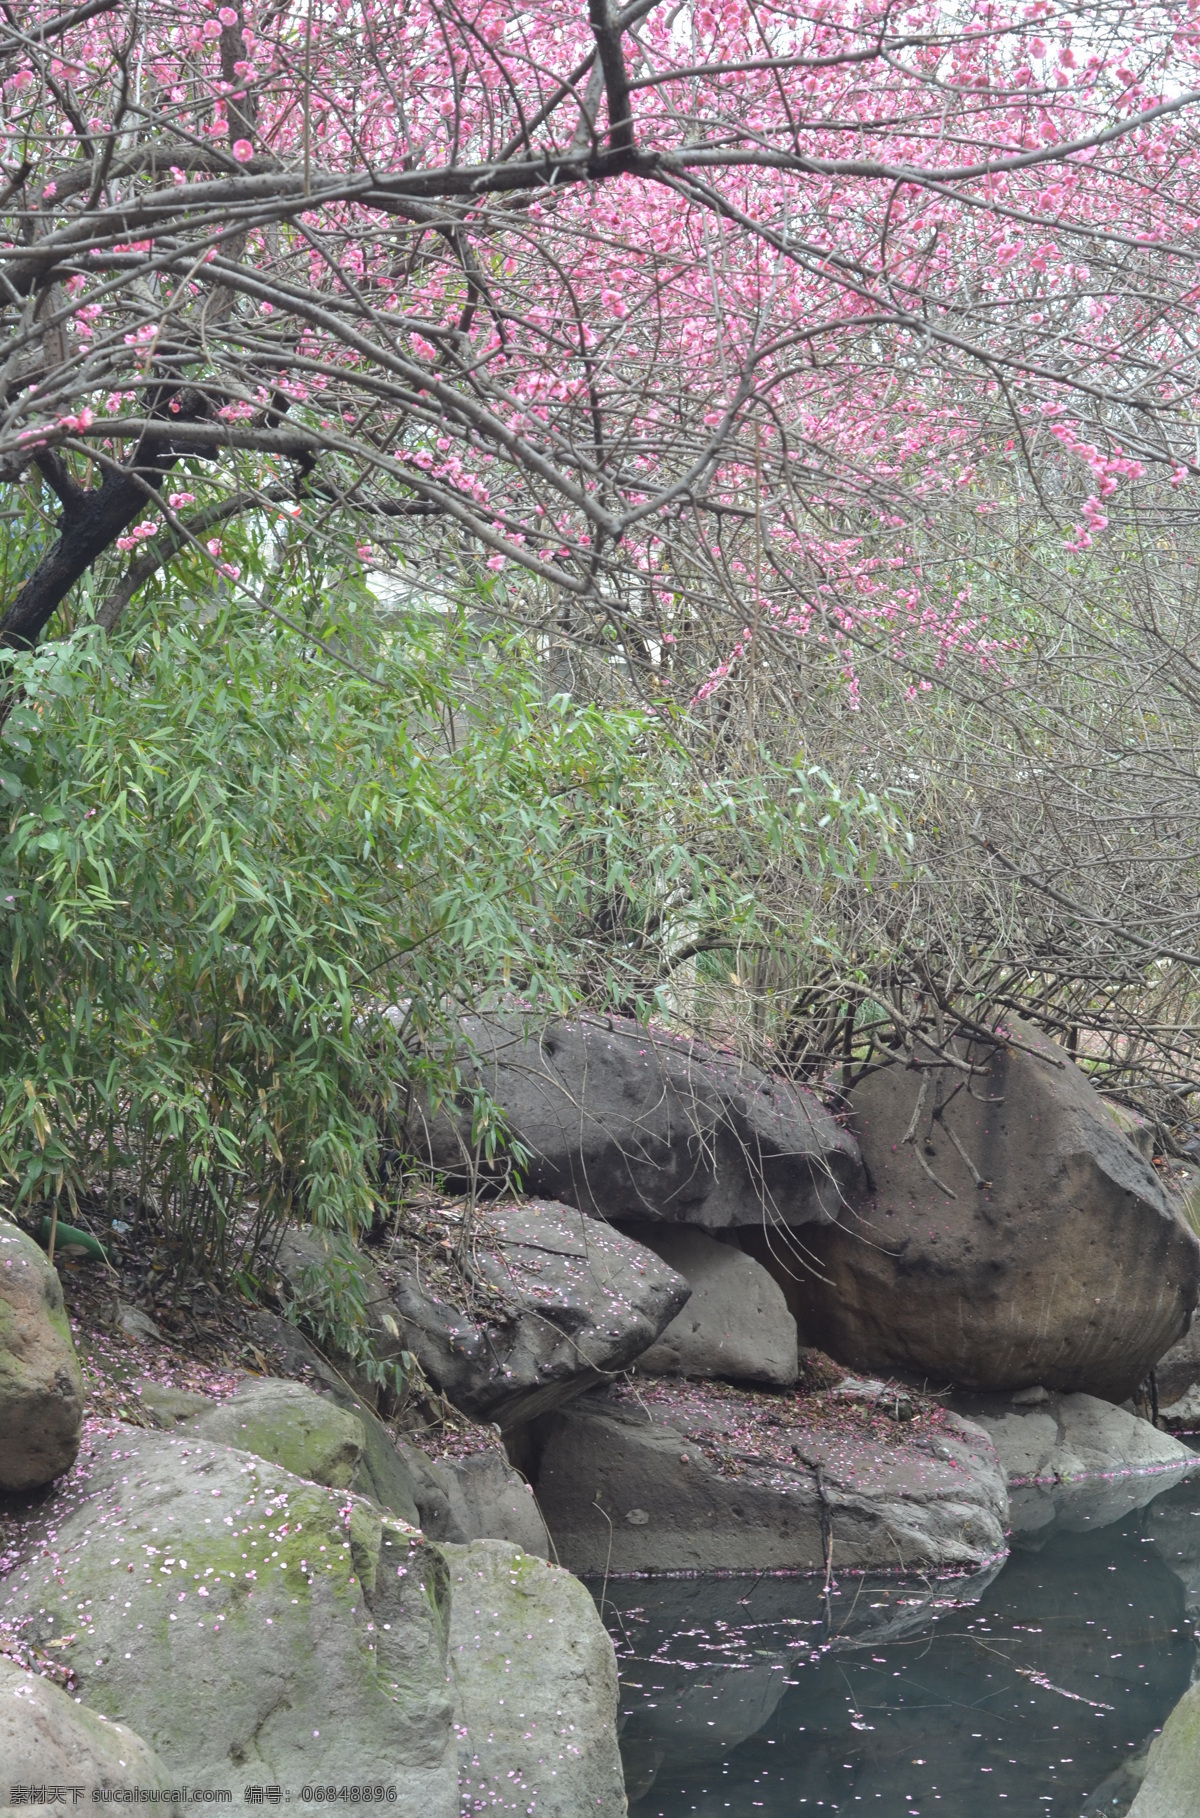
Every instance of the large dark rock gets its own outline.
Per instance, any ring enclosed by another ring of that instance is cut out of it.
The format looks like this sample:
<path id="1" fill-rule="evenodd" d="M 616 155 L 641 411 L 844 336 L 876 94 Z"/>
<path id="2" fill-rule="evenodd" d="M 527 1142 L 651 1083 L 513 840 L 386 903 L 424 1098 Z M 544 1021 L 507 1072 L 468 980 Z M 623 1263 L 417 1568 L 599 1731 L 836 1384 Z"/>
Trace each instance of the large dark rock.
<path id="1" fill-rule="evenodd" d="M 547 1418 L 534 1488 L 561 1563 L 578 1572 L 822 1570 L 831 1556 L 834 1569 L 980 1570 L 1004 1553 L 1008 1503 L 1002 1472 L 991 1440 L 970 1422 L 940 1411 L 928 1424 L 896 1425 L 887 1439 L 872 1425 L 815 1413 L 798 1400 L 709 1385 L 662 1382 L 588 1397 Z"/>
<path id="2" fill-rule="evenodd" d="M 916 1112 L 922 1075 L 898 1065 L 869 1076 L 853 1093 L 854 1117 L 870 1179 L 870 1196 L 840 1224 L 804 1233 L 811 1267 L 794 1266 L 788 1294 L 805 1338 L 857 1369 L 914 1371 L 937 1381 L 996 1391 L 1037 1385 L 1122 1402 L 1184 1331 L 1200 1290 L 1200 1243 L 1081 1071 L 1042 1033 L 1012 1017 L 1006 1029 L 1023 1047 L 974 1043 L 961 1052 L 983 1071 L 971 1076 L 935 1072 L 913 1141 L 904 1141 Z M 939 1123 L 932 1117 L 938 1085 L 953 1094 Z"/>
<path id="3" fill-rule="evenodd" d="M 375 1353 L 383 1359 L 407 1350 L 416 1357 L 426 1377 L 463 1412 L 506 1429 L 522 1423 L 623 1370 L 653 1342 L 688 1299 L 688 1284 L 650 1251 L 569 1205 L 532 1200 L 478 1208 L 471 1240 L 471 1269 L 480 1293 L 464 1297 L 461 1281 L 410 1251 L 392 1253 L 378 1270 L 363 1260 Z M 278 1256 L 282 1274 L 293 1281 L 324 1254 L 319 1233 L 290 1233 Z"/>
<path id="4" fill-rule="evenodd" d="M 480 1083 L 504 1112 L 510 1131 L 531 1155 L 523 1176 L 529 1189 L 614 1221 L 655 1219 L 713 1229 L 769 1221 L 795 1225 L 836 1220 L 862 1183 L 858 1146 L 810 1092 L 738 1060 L 623 1019 L 586 1016 L 543 1026 L 514 1017 L 465 1019 L 462 1031 L 476 1058 L 463 1057 L 463 1075 Z M 408 1139 L 450 1177 L 468 1178 L 473 1164 L 470 1108 L 464 1104 L 409 1127 Z"/>
<path id="5" fill-rule="evenodd" d="M 653 1341 L 687 1301 L 688 1283 L 648 1250 L 570 1206 L 537 1200 L 481 1210 L 474 1266 L 499 1297 L 490 1312 L 473 1317 L 428 1288 L 414 1265 L 389 1269 L 390 1292 L 407 1342 L 428 1376 L 466 1413 L 506 1428 L 532 1418 L 628 1366 Z"/>

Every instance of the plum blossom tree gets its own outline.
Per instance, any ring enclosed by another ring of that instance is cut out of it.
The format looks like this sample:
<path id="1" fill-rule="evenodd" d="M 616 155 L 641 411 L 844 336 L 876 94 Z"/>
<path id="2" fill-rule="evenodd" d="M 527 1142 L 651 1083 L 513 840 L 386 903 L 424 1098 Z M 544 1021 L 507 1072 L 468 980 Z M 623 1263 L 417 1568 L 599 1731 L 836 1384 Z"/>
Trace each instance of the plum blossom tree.
<path id="1" fill-rule="evenodd" d="M 264 550 L 337 548 L 341 571 L 400 570 L 418 594 L 470 585 L 607 683 L 618 674 L 677 727 L 689 718 L 717 772 L 746 735 L 827 767 L 838 789 L 905 790 L 922 874 L 864 894 L 854 877 L 829 896 L 785 864 L 753 879 L 783 928 L 801 899 L 838 926 L 836 963 L 801 977 L 804 940 L 735 968 L 771 1006 L 758 1032 L 818 1065 L 853 1048 L 855 1004 L 907 1041 L 931 1004 L 1040 1002 L 1052 1026 L 1119 1029 L 1144 1002 L 1150 961 L 1177 968 L 1145 1039 L 1192 1042 L 1200 822 L 1179 819 L 1200 774 L 1189 498 L 1200 467 L 1196 348 L 1200 268 L 1200 0 L 549 0 L 83 0 L 15 0 L 0 20 L 0 313 L 6 342 L 0 461 L 6 520 L 0 635 L 14 665 L 90 611 L 108 633 L 141 590 L 174 571 L 188 582 L 160 593 L 179 612 L 201 576 L 250 612 L 281 613 Z"/>
<path id="2" fill-rule="evenodd" d="M 903 1050 L 916 1069 L 999 1008 L 1032 1006 L 1066 1039 L 1083 1029 L 1123 1090 L 1152 1051 L 1163 1091 L 1196 1067 L 1200 938 L 1200 609 L 1188 506 L 1200 464 L 1196 350 L 1200 268 L 1200 0 L 181 0 L 12 0 L 0 13 L 0 510 L 5 936 L 0 1170 L 26 1193 L 75 1191 L 120 1138 L 191 1253 L 236 1266 L 251 1202 L 269 1226 L 301 1204 L 356 1230 L 376 1204 L 377 1082 L 435 1075 L 436 1032 L 459 1000 L 545 975 L 639 1009 L 666 983 L 682 1019 L 716 976 L 722 1034 L 746 1010 L 751 1044 L 816 1075 Z M 478 653 L 475 622 L 414 614 L 389 647 L 361 581 L 390 568 L 419 596 L 470 587 L 612 697 L 638 691 L 701 766 L 653 769 L 650 715 L 607 714 L 491 662 L 474 701 L 459 687 L 442 757 L 427 734 Z M 319 622 L 257 637 L 290 603 L 278 580 L 298 548 L 319 585 L 352 571 L 333 639 Z M 382 1068 L 358 1009 L 410 1005 Z M 80 620 L 110 635 L 144 589 L 154 600 L 119 649 Z"/>
<path id="3" fill-rule="evenodd" d="M 967 493 L 985 518 L 984 455 L 1005 442 L 1077 551 L 1105 534 L 1112 496 L 1150 471 L 1182 484 L 1200 467 L 1193 416 L 1200 189 L 1196 134 L 1200 6 L 1142 0 L 961 0 L 951 7 L 876 0 L 558 0 L 533 8 L 512 0 L 92 0 L 66 11 L 37 0 L 8 7 L 0 28 L 0 304 L 6 347 L 0 466 L 8 486 L 54 495 L 58 517 L 3 601 L 0 639 L 26 649 L 44 637 L 75 584 L 99 562 L 109 581 L 98 615 L 109 630 L 141 584 L 184 549 L 238 585 L 221 528 L 243 516 L 350 522 L 363 563 L 398 557 L 437 572 L 451 546 L 553 617 L 566 637 L 607 640 L 663 687 L 685 632 L 710 637 L 687 697 L 711 695 L 770 638 L 824 640 L 854 688 L 853 640 L 882 635 L 915 667 L 997 659 L 997 643 L 963 599 L 914 574 L 907 532 L 946 493 Z"/>

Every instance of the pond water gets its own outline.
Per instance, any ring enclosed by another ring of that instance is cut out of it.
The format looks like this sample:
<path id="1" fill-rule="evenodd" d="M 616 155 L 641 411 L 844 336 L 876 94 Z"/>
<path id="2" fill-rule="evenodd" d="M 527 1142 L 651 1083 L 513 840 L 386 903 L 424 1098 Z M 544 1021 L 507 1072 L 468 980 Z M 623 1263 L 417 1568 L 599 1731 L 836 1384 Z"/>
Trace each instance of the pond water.
<path id="1" fill-rule="evenodd" d="M 621 1742 L 632 1818 L 797 1817 L 797 1813 L 873 1813 L 878 1818 L 977 1818 L 981 1814 L 1122 1812 L 1132 1785 L 1119 1770 L 1139 1757 L 1200 1666 L 1200 1477 L 1191 1477 L 1100 1528 L 1077 1499 L 1069 1520 L 1016 1539 L 1010 1559 L 986 1581 L 844 1578 L 827 1597 L 810 1577 L 624 1579 L 593 1587 L 617 1647 L 621 1673 Z"/>

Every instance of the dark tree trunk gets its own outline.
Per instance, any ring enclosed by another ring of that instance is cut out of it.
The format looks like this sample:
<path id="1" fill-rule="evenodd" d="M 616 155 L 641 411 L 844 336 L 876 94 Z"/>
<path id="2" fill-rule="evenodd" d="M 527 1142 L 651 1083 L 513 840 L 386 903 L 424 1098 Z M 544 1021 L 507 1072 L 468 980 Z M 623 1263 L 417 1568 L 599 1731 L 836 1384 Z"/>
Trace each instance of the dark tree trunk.
<path id="1" fill-rule="evenodd" d="M 63 502 L 59 537 L 21 588 L 0 622 L 0 644 L 15 649 L 33 649 L 68 591 L 115 540 L 152 505 L 152 495 L 146 489 L 161 486 L 162 474 L 149 468 L 137 474 L 109 471 L 98 488 L 86 492 L 70 483 L 55 485 Z"/>

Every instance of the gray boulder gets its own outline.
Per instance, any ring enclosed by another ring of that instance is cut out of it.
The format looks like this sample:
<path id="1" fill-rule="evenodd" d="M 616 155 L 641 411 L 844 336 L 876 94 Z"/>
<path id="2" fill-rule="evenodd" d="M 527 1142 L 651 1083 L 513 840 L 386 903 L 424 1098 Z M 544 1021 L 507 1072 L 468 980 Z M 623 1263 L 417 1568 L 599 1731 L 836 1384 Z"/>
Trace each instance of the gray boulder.
<path id="1" fill-rule="evenodd" d="M 35 1241 L 0 1215 L 0 1492 L 22 1492 L 49 1483 L 71 1467 L 79 1447 L 83 1414 L 83 1382 L 71 1335 L 58 1274 Z"/>
<path id="2" fill-rule="evenodd" d="M 245 1451 L 305 1479 L 336 1488 L 350 1488 L 423 1531 L 429 1539 L 462 1543 L 486 1537 L 510 1542 L 539 1557 L 548 1556 L 548 1538 L 528 1484 L 497 1449 L 435 1460 L 405 1440 L 396 1440 L 369 1410 L 350 1394 L 350 1409 L 298 1382 L 279 1378 L 248 1378 L 231 1398 L 221 1402 L 147 1382 L 138 1386 L 141 1404 L 161 1428 Z M 371 1460 L 366 1442 L 367 1422 L 373 1423 L 390 1460 Z"/>
<path id="3" fill-rule="evenodd" d="M 689 1228 L 646 1224 L 626 1228 L 626 1233 L 648 1248 L 686 1281 L 691 1289 L 690 1300 L 650 1348 L 637 1358 L 637 1371 L 652 1375 L 688 1375 L 792 1386 L 798 1374 L 797 1329 L 781 1288 L 760 1264 L 733 1245 Z"/>
<path id="4" fill-rule="evenodd" d="M 145 1380 L 135 1388 L 142 1409 L 161 1430 L 192 1433 L 218 1444 L 230 1444 L 307 1479 L 333 1487 L 348 1487 L 413 1526 L 420 1526 L 412 1468 L 382 1422 L 343 1382 L 340 1397 L 323 1384 L 319 1391 L 287 1378 L 245 1378 L 234 1396 L 223 1402 Z M 300 1334 L 292 1333 L 300 1348 L 310 1349 Z M 337 1381 L 337 1373 L 326 1366 L 327 1375 Z M 319 1354 L 311 1352 L 313 1361 L 320 1364 Z"/>
<path id="5" fill-rule="evenodd" d="M 939 1382 L 995 1391 L 1038 1385 L 1124 1401 L 1185 1330 L 1200 1289 L 1200 1243 L 1085 1076 L 1046 1036 L 1012 1017 L 1006 1029 L 1023 1047 L 964 1043 L 961 1055 L 982 1070 L 952 1093 L 939 1122 L 932 1118 L 941 1074 L 927 1076 L 894 1065 L 869 1076 L 852 1093 L 854 1117 L 871 1181 L 871 1192 L 857 1213 L 805 1235 L 812 1268 L 797 1268 L 789 1299 L 806 1339 L 858 1369 L 914 1371 Z M 928 1089 L 912 1140 L 906 1142 L 924 1080 Z"/>
<path id="6" fill-rule="evenodd" d="M 1104 1526 L 1159 1496 L 1168 1482 L 1199 1467 L 1200 1459 L 1183 1444 L 1126 1410 L 1088 1395 L 1046 1395 L 1045 1399 L 1027 1406 L 989 1407 L 967 1402 L 972 1418 L 991 1436 L 1008 1482 L 1013 1533 L 1031 1533 L 1055 1523 L 1069 1531 Z"/>
<path id="7" fill-rule="evenodd" d="M 0 1622 L 73 1669 L 84 1703 L 111 1721 L 127 1723 L 189 1784 L 241 1788 L 245 1782 L 299 1786 L 308 1781 L 391 1784 L 426 1818 L 451 1818 L 458 1808 L 445 1649 L 449 1596 L 445 1560 L 421 1535 L 347 1492 L 309 1483 L 246 1453 L 213 1446 L 201 1438 L 114 1427 L 80 1457 L 80 1498 L 56 1514 L 0 1588 Z"/>
<path id="8" fill-rule="evenodd" d="M 90 1795 L 93 1789 L 127 1792 L 136 1788 L 164 1790 L 173 1784 L 157 1754 L 128 1727 L 107 1721 L 78 1702 L 50 1680 L 26 1671 L 0 1654 L 0 1813 L 14 1808 L 2 1804 L 13 1786 L 84 1785 Z"/>
<path id="9" fill-rule="evenodd" d="M 366 1444 L 362 1420 L 302 1384 L 271 1378 L 245 1380 L 230 1399 L 215 1403 L 182 1424 L 181 1430 L 194 1433 L 213 1444 L 234 1447 L 280 1467 L 298 1477 L 334 1488 L 348 1488 L 356 1484 Z"/>
<path id="10" fill-rule="evenodd" d="M 550 1552 L 549 1538 L 530 1485 L 499 1451 L 482 1451 L 458 1457 L 426 1458 L 417 1492 L 422 1528 L 430 1539 L 461 1544 L 485 1540 L 507 1543 L 532 1557 L 547 1559 Z"/>
<path id="11" fill-rule="evenodd" d="M 118 1302 L 115 1319 L 116 1328 L 126 1337 L 142 1343 L 149 1341 L 159 1344 L 167 1343 L 164 1333 L 158 1324 L 143 1308 L 123 1302 Z"/>
<path id="12" fill-rule="evenodd" d="M 1154 1368 L 1155 1384 L 1160 1416 L 1168 1427 L 1192 1429 L 1200 1427 L 1200 1321 L 1194 1320 L 1185 1335 L 1158 1360 Z"/>
<path id="13" fill-rule="evenodd" d="M 577 1572 L 822 1570 L 830 1559 L 837 1569 L 980 1570 L 1005 1552 L 1008 1500 L 995 1448 L 981 1429 L 951 1414 L 932 1424 L 898 1422 L 885 1440 L 878 1427 L 826 1419 L 800 1402 L 733 1389 L 661 1381 L 646 1390 L 622 1389 L 594 1395 L 551 1416 L 541 1426 L 542 1450 L 535 1481 L 538 1500 L 561 1562 Z"/>
<path id="14" fill-rule="evenodd" d="M 1151 1746 L 1141 1787 L 1129 1811 L 1129 1818 L 1196 1818 L 1200 1811 L 1200 1687 L 1200 1683 L 1191 1686 L 1169 1716 L 1161 1734 Z"/>
<path id="15" fill-rule="evenodd" d="M 1087 1394 L 1051 1395 L 1031 1406 L 1011 1406 L 1002 1413 L 975 1411 L 971 1417 L 991 1435 L 1010 1485 L 1039 1481 L 1070 1482 L 1093 1476 L 1111 1477 L 1149 1470 L 1168 1470 L 1197 1466 L 1200 1461 L 1187 1447 L 1127 1410 Z"/>
<path id="16" fill-rule="evenodd" d="M 472 1242 L 473 1267 L 483 1291 L 470 1311 L 409 1254 L 394 1255 L 377 1272 L 367 1263 L 374 1347 L 379 1357 L 395 1356 L 404 1348 L 416 1356 L 426 1376 L 463 1412 L 507 1429 L 528 1420 L 622 1370 L 652 1343 L 688 1299 L 687 1283 L 643 1247 L 570 1206 L 535 1200 L 478 1208 Z M 286 1276 L 321 1241 L 308 1232 L 290 1235 L 279 1261 Z"/>
<path id="17" fill-rule="evenodd" d="M 142 1413 L 153 1426 L 168 1432 L 189 1420 L 212 1409 L 216 1404 L 212 1397 L 179 1389 L 167 1384 L 161 1384 L 150 1378 L 145 1378 L 135 1383 L 133 1392 Z"/>
<path id="18" fill-rule="evenodd" d="M 858 1146 L 807 1090 L 726 1055 L 620 1018 L 587 1016 L 544 1024 L 515 1015 L 464 1018 L 462 1070 L 467 1081 L 483 1088 L 502 1109 L 510 1132 L 531 1155 L 523 1174 L 531 1191 L 568 1202 L 608 1220 L 655 1220 L 714 1229 L 769 1220 L 790 1225 L 835 1220 L 862 1184 Z M 409 1126 L 405 1139 L 450 1178 L 473 1179 L 470 1105 L 465 1102 Z"/>
<path id="19" fill-rule="evenodd" d="M 1174 1401 L 1164 1406 L 1160 1402 L 1159 1419 L 1165 1430 L 1190 1434 L 1200 1430 L 1200 1385 L 1195 1385 Z"/>
<path id="20" fill-rule="evenodd" d="M 622 1818 L 627 1809 L 616 1731 L 618 1680 L 614 1648 L 586 1589 L 568 1573 L 495 1540 L 446 1547 L 451 1589 L 449 1653 L 459 1748 L 460 1793 L 463 1812 L 538 1813 L 540 1818 Z"/>
<path id="21" fill-rule="evenodd" d="M 266 1309 L 258 1309 L 250 1316 L 250 1324 L 260 1344 L 277 1358 L 279 1367 L 311 1378 L 321 1396 L 358 1420 L 364 1433 L 363 1454 L 350 1487 L 413 1526 L 423 1526 L 417 1503 L 417 1482 L 409 1455 L 371 1406 L 295 1325 Z"/>

